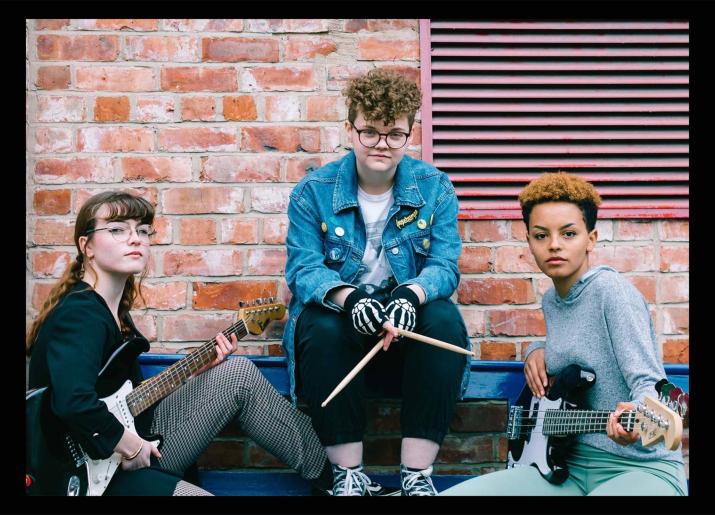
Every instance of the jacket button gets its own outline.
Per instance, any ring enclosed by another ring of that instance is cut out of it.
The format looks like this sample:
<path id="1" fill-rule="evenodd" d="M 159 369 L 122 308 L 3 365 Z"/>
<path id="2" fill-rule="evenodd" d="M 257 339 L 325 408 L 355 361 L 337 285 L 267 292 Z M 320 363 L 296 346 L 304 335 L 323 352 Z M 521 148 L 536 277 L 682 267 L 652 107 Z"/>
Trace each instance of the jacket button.
<path id="1" fill-rule="evenodd" d="M 345 233 L 344 229 L 341 227 L 336 227 L 335 229 L 335 233 L 338 237 L 342 237 Z"/>
<path id="2" fill-rule="evenodd" d="M 321 225 L 321 229 L 323 233 L 327 232 L 327 224 L 324 222 L 322 222 Z"/>
<path id="3" fill-rule="evenodd" d="M 397 247 L 393 247 L 391 250 L 392 254 L 395 255 L 399 253 L 399 248 Z"/>
<path id="4" fill-rule="evenodd" d="M 427 225 L 426 221 L 424 219 L 420 219 L 417 224 L 418 227 L 421 231 L 421 229 L 425 229 Z"/>
<path id="5" fill-rule="evenodd" d="M 428 249 L 430 246 L 430 240 L 426 238 L 424 238 L 422 244 L 425 249 Z"/>
<path id="6" fill-rule="evenodd" d="M 336 248 L 332 248 L 329 252 L 329 256 L 332 260 L 336 260 L 340 258 L 341 254 L 341 253 L 340 249 Z"/>

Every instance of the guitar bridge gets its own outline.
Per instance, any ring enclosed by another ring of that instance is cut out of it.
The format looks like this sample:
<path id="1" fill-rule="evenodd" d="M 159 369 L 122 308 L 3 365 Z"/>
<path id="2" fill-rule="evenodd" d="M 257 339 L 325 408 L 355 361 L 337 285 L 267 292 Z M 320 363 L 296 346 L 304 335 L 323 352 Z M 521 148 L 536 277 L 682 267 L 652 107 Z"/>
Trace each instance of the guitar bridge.
<path id="1" fill-rule="evenodd" d="M 80 445 L 75 442 L 67 433 L 65 436 L 65 443 L 71 458 L 77 468 L 83 465 L 87 462 L 87 457 Z"/>
<path id="2" fill-rule="evenodd" d="M 506 433 L 508 440 L 514 440 L 518 439 L 521 431 L 521 423 L 522 419 L 523 407 L 521 406 L 513 406 L 510 408 L 509 415 Z"/>

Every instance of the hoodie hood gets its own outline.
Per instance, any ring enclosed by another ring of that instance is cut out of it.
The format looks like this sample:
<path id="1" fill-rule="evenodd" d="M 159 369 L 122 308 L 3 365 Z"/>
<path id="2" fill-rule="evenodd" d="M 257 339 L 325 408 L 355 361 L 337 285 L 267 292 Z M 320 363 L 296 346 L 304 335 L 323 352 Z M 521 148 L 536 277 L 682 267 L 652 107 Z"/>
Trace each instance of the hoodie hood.
<path id="1" fill-rule="evenodd" d="M 569 303 L 575 301 L 588 284 L 589 284 L 598 276 L 605 272 L 612 272 L 617 273 L 617 271 L 609 266 L 601 265 L 590 269 L 585 273 L 573 284 L 564 298 L 561 298 L 554 288 L 554 295 L 557 303 Z"/>

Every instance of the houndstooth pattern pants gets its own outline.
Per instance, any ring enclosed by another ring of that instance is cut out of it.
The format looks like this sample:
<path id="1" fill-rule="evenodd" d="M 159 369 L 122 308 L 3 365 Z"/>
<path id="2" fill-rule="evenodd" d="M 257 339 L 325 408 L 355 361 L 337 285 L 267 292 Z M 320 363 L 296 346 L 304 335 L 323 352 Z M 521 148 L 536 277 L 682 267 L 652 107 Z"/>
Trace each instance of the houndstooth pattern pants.
<path id="1" fill-rule="evenodd" d="M 270 384 L 251 361 L 242 357 L 234 357 L 191 379 L 157 405 L 151 427 L 151 432 L 161 434 L 164 438 L 159 465 L 181 475 L 201 455 L 215 436 L 234 418 L 245 433 L 263 448 L 294 469 L 305 479 L 314 479 L 320 476 L 327 457 L 308 416 L 295 408 Z M 184 481 L 180 481 L 173 495 L 210 495 L 207 491 Z"/>

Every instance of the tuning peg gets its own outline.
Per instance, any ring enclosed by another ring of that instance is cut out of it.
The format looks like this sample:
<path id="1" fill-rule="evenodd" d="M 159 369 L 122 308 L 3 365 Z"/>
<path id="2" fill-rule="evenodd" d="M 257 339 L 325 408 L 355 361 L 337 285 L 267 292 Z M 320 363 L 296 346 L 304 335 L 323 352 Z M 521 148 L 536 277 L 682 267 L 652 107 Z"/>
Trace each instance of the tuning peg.
<path id="1" fill-rule="evenodd" d="M 273 296 L 269 297 L 269 303 L 273 303 L 274 302 L 274 298 L 272 297 Z"/>
<path id="2" fill-rule="evenodd" d="M 261 299 L 259 298 L 257 298 L 255 302 L 256 302 L 257 305 L 260 305 L 261 303 Z"/>
<path id="3" fill-rule="evenodd" d="M 239 307 L 242 308 L 245 306 L 245 302 L 243 301 L 239 301 Z"/>

